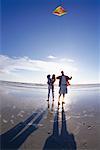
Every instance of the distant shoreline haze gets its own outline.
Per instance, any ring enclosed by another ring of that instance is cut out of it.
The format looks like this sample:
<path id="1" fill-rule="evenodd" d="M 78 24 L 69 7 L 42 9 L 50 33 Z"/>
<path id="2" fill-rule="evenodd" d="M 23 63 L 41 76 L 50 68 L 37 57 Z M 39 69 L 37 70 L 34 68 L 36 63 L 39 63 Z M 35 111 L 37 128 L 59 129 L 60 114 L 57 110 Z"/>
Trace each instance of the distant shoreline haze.
<path id="1" fill-rule="evenodd" d="M 33 86 L 31 85 L 36 86 L 47 86 L 47 84 L 38 83 L 34 83 L 22 82 L 8 81 L 4 80 L 0 80 L 0 82 L 1 84 L 6 83 L 15 85 L 14 84 L 28 85 L 30 85 Z M 91 83 L 87 84 L 72 84 L 69 86 L 90 86 L 88 85 L 93 86 L 100 86 L 100 83 Z M 58 84 L 55 84 L 55 86 L 58 86 Z"/>

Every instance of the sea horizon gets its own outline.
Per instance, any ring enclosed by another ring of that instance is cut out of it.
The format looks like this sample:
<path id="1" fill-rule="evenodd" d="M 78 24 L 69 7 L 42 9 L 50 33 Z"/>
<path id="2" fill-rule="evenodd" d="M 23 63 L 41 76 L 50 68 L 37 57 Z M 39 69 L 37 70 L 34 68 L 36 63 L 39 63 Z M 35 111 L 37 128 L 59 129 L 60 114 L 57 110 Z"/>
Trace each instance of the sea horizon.
<path id="1" fill-rule="evenodd" d="M 42 83 L 30 82 L 26 82 L 16 81 L 4 80 L 0 80 L 0 83 L 7 83 L 18 84 L 22 84 L 26 85 L 24 84 L 28 85 L 32 85 L 35 86 L 33 85 L 38 86 L 47 86 L 47 84 L 46 83 Z M 94 85 L 98 86 L 96 85 L 100 86 L 100 83 L 83 83 L 73 84 L 73 83 L 69 86 L 84 86 L 89 85 L 87 86 L 91 85 L 89 86 L 93 85 L 96 86 Z M 58 86 L 58 84 L 55 84 L 55 86 Z"/>

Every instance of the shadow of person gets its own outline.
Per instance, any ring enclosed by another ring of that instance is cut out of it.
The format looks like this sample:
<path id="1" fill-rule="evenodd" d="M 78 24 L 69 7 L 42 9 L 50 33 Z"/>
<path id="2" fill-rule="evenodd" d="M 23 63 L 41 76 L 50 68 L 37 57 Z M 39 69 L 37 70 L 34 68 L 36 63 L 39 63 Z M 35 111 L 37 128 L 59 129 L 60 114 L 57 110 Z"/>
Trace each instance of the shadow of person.
<path id="1" fill-rule="evenodd" d="M 53 127 L 53 132 L 51 136 L 49 137 L 48 138 L 45 143 L 43 149 L 44 150 L 56 150 L 54 149 L 61 150 L 76 150 L 76 144 L 73 134 L 68 133 L 66 123 L 66 118 L 64 110 L 64 108 L 62 105 L 62 118 L 61 122 L 62 124 L 61 129 L 61 133 L 59 133 L 60 129 L 59 131 L 59 106 L 55 115 Z"/>
<path id="2" fill-rule="evenodd" d="M 25 121 L 18 124 L 14 127 L 5 133 L 1 135 L 0 136 L 0 140 L 1 150 L 12 150 L 10 149 L 14 150 L 18 149 L 24 142 L 28 137 L 31 134 L 36 130 L 38 129 L 38 126 L 37 126 L 43 117 L 46 111 L 47 110 L 43 111 L 40 115 L 39 113 L 39 116 L 37 112 L 33 114 L 26 120 Z M 35 116 L 35 119 L 30 126 L 27 127 L 28 123 L 30 123 Z"/>

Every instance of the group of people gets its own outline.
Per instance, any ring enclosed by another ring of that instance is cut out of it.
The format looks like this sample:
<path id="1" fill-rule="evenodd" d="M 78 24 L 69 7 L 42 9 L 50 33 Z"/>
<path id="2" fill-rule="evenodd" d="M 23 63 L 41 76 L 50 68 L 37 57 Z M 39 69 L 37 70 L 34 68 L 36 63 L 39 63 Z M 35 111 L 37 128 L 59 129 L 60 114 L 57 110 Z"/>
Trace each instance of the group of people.
<path id="1" fill-rule="evenodd" d="M 69 80 L 73 79 L 71 78 L 73 77 L 69 77 L 66 75 L 64 75 L 64 71 L 61 71 L 61 75 L 57 77 L 56 77 L 54 73 L 52 76 L 52 77 L 49 75 L 47 75 L 47 79 L 48 89 L 48 97 L 47 101 L 49 101 L 50 95 L 50 90 L 52 93 L 52 97 L 54 102 L 54 81 L 55 83 L 56 79 L 59 79 L 59 88 L 60 86 L 59 90 L 58 105 L 60 105 L 60 98 L 62 94 L 63 96 L 62 104 L 66 103 L 64 101 L 65 94 L 69 91 L 67 91 L 67 86 L 70 85 Z"/>

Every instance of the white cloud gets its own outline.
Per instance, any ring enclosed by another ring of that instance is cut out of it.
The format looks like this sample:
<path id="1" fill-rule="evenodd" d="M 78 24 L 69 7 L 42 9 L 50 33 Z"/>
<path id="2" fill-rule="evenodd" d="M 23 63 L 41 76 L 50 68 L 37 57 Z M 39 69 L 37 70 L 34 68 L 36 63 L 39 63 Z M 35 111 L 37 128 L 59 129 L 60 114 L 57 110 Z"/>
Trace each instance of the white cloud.
<path id="1" fill-rule="evenodd" d="M 65 73 L 73 75 L 71 74 L 73 74 L 77 71 L 77 67 L 71 63 L 70 65 L 68 62 L 60 62 L 58 58 L 58 61 L 56 58 L 56 62 L 50 61 L 37 60 L 31 59 L 27 57 L 23 57 L 17 58 L 13 57 L 13 58 L 3 55 L 0 55 L 0 74 L 3 78 L 4 75 L 5 79 L 8 75 L 10 78 L 10 75 L 14 77 L 15 76 L 19 78 L 21 75 L 21 70 L 22 70 L 26 71 L 26 75 L 25 72 L 23 75 L 24 79 L 27 78 L 25 79 L 29 78 L 29 76 L 27 75 L 29 71 L 32 71 L 32 76 L 31 74 L 30 78 L 34 80 L 37 79 L 38 81 L 38 79 L 42 81 L 43 75 L 46 74 L 51 73 L 49 74 L 56 73 L 54 74 L 59 75 L 62 69 Z M 40 75 L 38 78 L 39 73 Z M 34 79 L 33 77 L 34 74 Z M 21 78 L 22 80 L 22 77 Z"/>
<path id="2" fill-rule="evenodd" d="M 67 59 L 67 61 L 73 63 L 75 61 L 72 59 Z"/>
<path id="3" fill-rule="evenodd" d="M 60 61 L 62 62 L 66 62 L 73 63 L 75 61 L 73 59 L 67 58 L 61 58 Z"/>
<path id="4" fill-rule="evenodd" d="M 52 59 L 56 59 L 57 57 L 50 55 L 46 58 Z"/>

